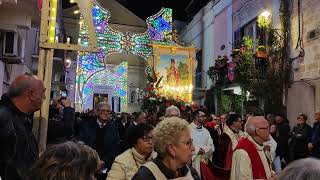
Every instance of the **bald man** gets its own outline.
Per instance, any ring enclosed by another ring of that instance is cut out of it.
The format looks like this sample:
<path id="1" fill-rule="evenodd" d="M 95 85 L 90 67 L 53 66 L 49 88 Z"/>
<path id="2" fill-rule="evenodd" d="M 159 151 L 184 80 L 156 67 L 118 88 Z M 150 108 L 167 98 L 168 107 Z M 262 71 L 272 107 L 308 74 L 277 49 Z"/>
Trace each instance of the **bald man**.
<path id="1" fill-rule="evenodd" d="M 32 125 L 31 125 L 33 113 L 41 108 L 42 103 L 45 98 L 44 94 L 45 90 L 43 82 L 35 76 L 28 74 L 18 76 L 11 84 L 8 93 L 3 95 L 0 101 L 0 174 L 2 180 L 17 180 L 24 179 L 25 174 L 28 170 L 38 158 L 38 152 L 36 140 L 32 133 Z"/>
<path id="2" fill-rule="evenodd" d="M 245 129 L 247 133 L 247 136 L 240 139 L 236 148 L 233 154 L 232 163 L 231 176 L 230 180 L 239 180 L 262 179 L 267 179 L 271 177 L 271 170 L 269 162 L 264 152 L 263 143 L 269 140 L 269 125 L 266 119 L 262 116 L 256 116 L 249 118 L 245 125 Z"/>

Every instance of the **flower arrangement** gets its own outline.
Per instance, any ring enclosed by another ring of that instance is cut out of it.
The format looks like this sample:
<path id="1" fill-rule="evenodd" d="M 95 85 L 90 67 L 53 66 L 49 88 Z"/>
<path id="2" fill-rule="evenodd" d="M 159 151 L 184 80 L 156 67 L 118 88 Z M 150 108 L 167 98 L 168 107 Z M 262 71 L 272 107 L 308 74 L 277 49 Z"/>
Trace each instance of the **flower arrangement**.
<path id="1" fill-rule="evenodd" d="M 267 58 L 267 56 L 266 47 L 263 45 L 259 45 L 256 49 L 256 57 L 261 58 Z"/>
<path id="2" fill-rule="evenodd" d="M 227 56 L 228 55 L 223 55 L 225 56 L 218 56 L 216 60 L 215 61 L 215 66 L 218 68 L 220 68 L 226 65 L 228 60 L 229 60 Z"/>

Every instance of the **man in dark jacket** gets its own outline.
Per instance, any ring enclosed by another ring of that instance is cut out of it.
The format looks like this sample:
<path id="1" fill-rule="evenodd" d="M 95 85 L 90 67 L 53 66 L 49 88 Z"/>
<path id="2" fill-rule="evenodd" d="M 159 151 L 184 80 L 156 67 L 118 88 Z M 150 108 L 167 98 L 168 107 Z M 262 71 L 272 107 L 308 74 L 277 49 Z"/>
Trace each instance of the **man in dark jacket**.
<path id="1" fill-rule="evenodd" d="M 288 143 L 290 135 L 290 127 L 288 121 L 286 120 L 285 119 L 283 115 L 278 115 L 275 117 L 277 132 L 276 130 L 276 134 L 275 141 L 277 142 L 276 155 L 281 157 L 280 158 L 280 159 L 284 159 L 288 164 L 289 160 L 289 147 Z"/>
<path id="2" fill-rule="evenodd" d="M 317 110 L 315 114 L 315 121 L 312 130 L 312 134 L 311 141 L 308 145 L 308 147 L 311 152 L 311 156 L 318 158 L 320 158 L 320 110 Z"/>
<path id="3" fill-rule="evenodd" d="M 45 89 L 42 81 L 35 76 L 28 74 L 18 76 L 12 83 L 11 83 L 8 94 L 3 95 L 0 102 L 0 175 L 3 180 L 19 180 L 24 178 L 25 174 L 37 159 L 38 157 L 38 152 L 36 140 L 32 133 L 32 113 L 40 109 L 43 101 L 45 98 Z"/>
<path id="4" fill-rule="evenodd" d="M 53 102 L 49 109 L 49 114 L 48 131 L 47 140 L 48 144 L 55 144 L 64 142 L 71 139 L 74 133 L 74 128 L 73 130 L 74 122 L 74 108 L 71 107 L 71 104 L 70 99 L 68 99 L 61 97 L 57 97 Z"/>
<path id="5" fill-rule="evenodd" d="M 110 115 L 111 112 L 109 104 L 105 102 L 100 102 L 97 107 L 97 120 L 90 120 L 82 124 L 79 131 L 79 139 L 96 150 L 100 157 L 105 163 L 105 170 L 104 168 L 105 173 L 99 176 L 98 175 L 98 179 L 106 180 L 107 174 L 106 174 L 110 169 L 112 164 L 115 158 L 120 152 L 120 139 L 117 127 L 115 123 L 111 120 Z"/>

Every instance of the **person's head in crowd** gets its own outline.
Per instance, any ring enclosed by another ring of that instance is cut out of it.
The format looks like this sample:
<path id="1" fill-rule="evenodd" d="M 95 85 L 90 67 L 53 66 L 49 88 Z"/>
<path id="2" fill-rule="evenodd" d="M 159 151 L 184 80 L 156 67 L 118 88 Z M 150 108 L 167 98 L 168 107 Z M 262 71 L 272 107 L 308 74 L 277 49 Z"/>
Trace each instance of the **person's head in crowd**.
<path id="1" fill-rule="evenodd" d="M 226 123 L 226 122 L 228 118 L 227 114 L 221 114 L 220 119 L 221 123 Z"/>
<path id="2" fill-rule="evenodd" d="M 101 168 L 103 163 L 100 160 L 97 152 L 90 147 L 79 142 L 75 142 L 67 141 L 67 142 L 60 144 L 49 146 L 47 148 L 33 166 L 28 174 L 27 180 L 44 180 L 48 179 L 53 180 L 95 180 L 94 173 L 97 172 Z"/>
<path id="3" fill-rule="evenodd" d="M 45 92 L 45 88 L 42 80 L 38 79 L 38 77 L 27 73 L 26 74 L 18 76 L 10 85 L 8 95 L 13 104 L 22 112 L 27 113 L 32 113 L 36 111 L 40 110 L 42 104 L 44 99 L 46 99 Z"/>
<path id="4" fill-rule="evenodd" d="M 215 123 L 216 124 L 220 124 L 220 116 L 212 114 L 210 116 L 211 121 Z"/>
<path id="5" fill-rule="evenodd" d="M 189 125 L 187 121 L 183 119 L 176 117 L 169 117 L 171 118 L 166 118 L 158 124 L 153 131 L 153 135 L 155 148 L 156 152 L 158 152 L 158 156 L 161 160 L 163 162 L 171 164 L 172 171 L 175 171 L 191 162 L 192 158 L 192 154 L 195 150 L 188 126 Z"/>
<path id="6" fill-rule="evenodd" d="M 150 155 L 150 154 L 153 150 L 154 146 L 153 145 L 153 137 L 152 132 L 153 128 L 151 125 L 144 123 L 134 126 L 128 133 L 128 139 L 129 147 L 134 147 L 135 150 L 140 154 L 146 156 Z"/>
<path id="7" fill-rule="evenodd" d="M 180 117 L 180 112 L 179 108 L 173 105 L 172 105 L 168 107 L 167 107 L 165 111 L 165 117 Z"/>
<path id="8" fill-rule="evenodd" d="M 139 112 L 137 113 L 136 114 L 135 121 L 137 124 L 146 123 L 146 114 L 143 112 Z"/>
<path id="9" fill-rule="evenodd" d="M 276 124 L 281 124 L 283 121 L 284 123 L 285 117 L 281 114 L 279 114 L 275 116 L 275 120 Z"/>
<path id="10" fill-rule="evenodd" d="M 105 123 L 106 122 L 110 119 L 111 115 L 111 111 L 110 106 L 108 103 L 104 102 L 99 102 L 101 103 L 98 103 L 96 112 L 97 114 L 98 119 L 101 123 Z"/>
<path id="11" fill-rule="evenodd" d="M 269 126 L 268 121 L 262 116 L 253 116 L 248 119 L 245 125 L 245 130 L 255 141 L 256 142 L 261 145 L 265 142 L 269 140 L 270 133 L 269 130 L 270 129 Z"/>
<path id="12" fill-rule="evenodd" d="M 314 117 L 315 115 L 315 121 L 320 121 L 320 110 L 318 110 L 316 111 Z"/>
<path id="13" fill-rule="evenodd" d="M 124 112 L 122 112 L 120 116 L 122 122 L 127 122 L 128 120 L 128 114 Z"/>
<path id="14" fill-rule="evenodd" d="M 242 124 L 243 122 L 241 116 L 237 114 L 230 114 L 226 122 L 226 125 L 230 127 L 233 130 L 237 132 L 239 132 L 242 128 Z"/>
<path id="15" fill-rule="evenodd" d="M 206 116 L 204 112 L 200 109 L 198 109 L 194 111 L 193 115 L 194 123 L 197 125 L 201 125 L 205 122 Z"/>
<path id="16" fill-rule="evenodd" d="M 319 159 L 311 158 L 304 158 L 306 159 L 301 159 L 293 162 L 288 165 L 279 175 L 277 179 L 280 180 L 319 180 L 320 178 L 320 161 Z"/>
<path id="17" fill-rule="evenodd" d="M 297 118 L 297 123 L 298 125 L 302 125 L 306 123 L 307 119 L 307 115 L 302 113 L 298 115 Z"/>

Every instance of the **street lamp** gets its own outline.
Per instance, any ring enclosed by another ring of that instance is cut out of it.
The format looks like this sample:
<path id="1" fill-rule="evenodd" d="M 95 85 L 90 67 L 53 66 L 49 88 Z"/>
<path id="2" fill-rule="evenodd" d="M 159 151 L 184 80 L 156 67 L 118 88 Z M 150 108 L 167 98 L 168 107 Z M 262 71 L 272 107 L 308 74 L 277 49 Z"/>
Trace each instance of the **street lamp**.
<path id="1" fill-rule="evenodd" d="M 268 19 L 271 15 L 272 14 L 268 11 L 266 10 L 264 11 L 259 15 L 265 18 L 266 19 Z"/>

